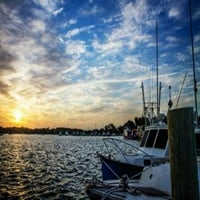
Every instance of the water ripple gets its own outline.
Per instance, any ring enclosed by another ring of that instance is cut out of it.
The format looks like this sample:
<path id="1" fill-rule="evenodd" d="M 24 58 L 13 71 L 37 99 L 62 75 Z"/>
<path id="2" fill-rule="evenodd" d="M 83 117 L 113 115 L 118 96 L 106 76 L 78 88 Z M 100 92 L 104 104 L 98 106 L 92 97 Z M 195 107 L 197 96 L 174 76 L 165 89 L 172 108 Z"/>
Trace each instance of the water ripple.
<path id="1" fill-rule="evenodd" d="M 84 189 L 84 184 L 86 179 L 90 178 L 94 175 L 101 176 L 99 162 L 96 156 L 96 152 L 106 151 L 103 147 L 102 138 L 94 137 L 82 137 L 41 135 L 26 135 L 15 134 L 11 135 L 4 135 L 0 137 L 0 199 L 17 199 L 21 200 L 30 199 L 38 200 L 53 199 L 68 199 L 73 200 L 77 199 L 84 200 L 88 199 Z"/>

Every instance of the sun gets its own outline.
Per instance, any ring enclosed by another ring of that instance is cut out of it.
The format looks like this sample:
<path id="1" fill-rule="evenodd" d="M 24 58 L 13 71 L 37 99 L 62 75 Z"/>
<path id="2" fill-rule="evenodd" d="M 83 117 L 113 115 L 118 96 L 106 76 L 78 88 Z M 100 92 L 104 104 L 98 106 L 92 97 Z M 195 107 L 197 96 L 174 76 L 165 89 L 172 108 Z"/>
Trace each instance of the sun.
<path id="1" fill-rule="evenodd" d="M 16 122 L 18 123 L 21 122 L 22 116 L 22 114 L 20 110 L 15 110 L 13 114 Z"/>

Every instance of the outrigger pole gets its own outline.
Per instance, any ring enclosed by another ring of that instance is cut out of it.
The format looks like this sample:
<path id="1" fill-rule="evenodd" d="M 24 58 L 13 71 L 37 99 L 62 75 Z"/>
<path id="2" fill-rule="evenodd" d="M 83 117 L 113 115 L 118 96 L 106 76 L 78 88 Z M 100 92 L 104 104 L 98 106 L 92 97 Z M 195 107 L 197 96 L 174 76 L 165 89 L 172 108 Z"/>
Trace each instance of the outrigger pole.
<path id="1" fill-rule="evenodd" d="M 160 106 L 159 103 L 160 105 L 159 100 L 159 91 L 158 76 L 158 29 L 157 20 L 156 22 L 156 71 L 157 85 L 157 118 L 159 116 L 160 112 Z"/>

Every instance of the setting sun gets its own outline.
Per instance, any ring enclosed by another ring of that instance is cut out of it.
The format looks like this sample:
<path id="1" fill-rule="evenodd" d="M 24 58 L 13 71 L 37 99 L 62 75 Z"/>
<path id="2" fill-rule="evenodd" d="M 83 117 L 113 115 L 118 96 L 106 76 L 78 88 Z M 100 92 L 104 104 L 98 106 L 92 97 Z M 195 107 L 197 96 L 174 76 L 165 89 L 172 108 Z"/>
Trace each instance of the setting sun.
<path id="1" fill-rule="evenodd" d="M 21 111 L 17 110 L 15 110 L 13 114 L 16 122 L 20 122 L 22 118 L 22 115 Z"/>

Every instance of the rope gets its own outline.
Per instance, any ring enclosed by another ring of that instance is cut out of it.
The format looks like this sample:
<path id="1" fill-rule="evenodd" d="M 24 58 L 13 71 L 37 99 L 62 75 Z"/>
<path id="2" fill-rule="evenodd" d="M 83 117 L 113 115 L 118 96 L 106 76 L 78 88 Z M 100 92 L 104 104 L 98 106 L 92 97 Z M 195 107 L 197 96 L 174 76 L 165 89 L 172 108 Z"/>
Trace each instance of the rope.
<path id="1" fill-rule="evenodd" d="M 102 161 L 111 172 L 119 179 L 120 179 L 120 178 L 117 173 L 114 172 L 104 160 L 102 160 Z"/>
<path id="2" fill-rule="evenodd" d="M 106 191 L 102 197 L 101 200 L 105 200 L 112 192 L 118 192 L 123 190 L 117 186 L 113 188 L 111 188 L 111 189 Z"/>
<path id="3" fill-rule="evenodd" d="M 145 168 L 140 172 L 139 172 L 128 179 L 133 179 L 144 172 L 150 169 L 151 168 L 153 167 L 151 166 Z"/>

